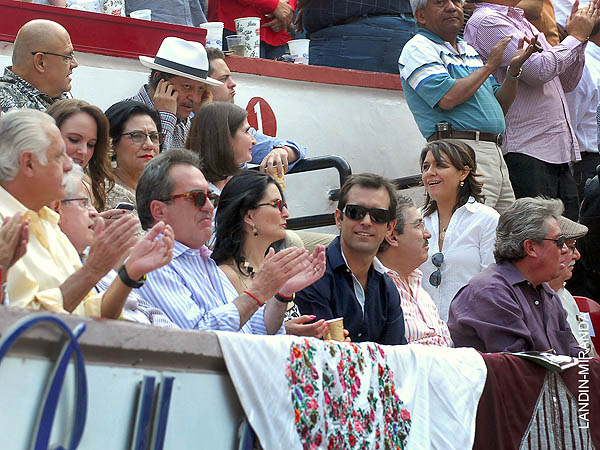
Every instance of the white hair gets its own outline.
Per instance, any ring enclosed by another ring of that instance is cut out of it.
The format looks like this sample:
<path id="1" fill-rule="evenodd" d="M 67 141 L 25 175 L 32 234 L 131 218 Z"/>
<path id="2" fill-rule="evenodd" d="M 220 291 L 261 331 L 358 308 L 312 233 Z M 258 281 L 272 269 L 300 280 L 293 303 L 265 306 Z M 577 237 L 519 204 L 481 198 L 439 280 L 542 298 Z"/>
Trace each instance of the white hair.
<path id="1" fill-rule="evenodd" d="M 0 182 L 13 180 L 19 171 L 19 156 L 26 151 L 33 153 L 42 166 L 47 164 L 46 152 L 50 144 L 50 128 L 55 125 L 55 120 L 46 113 L 32 109 L 12 109 L 0 117 Z"/>
<path id="2" fill-rule="evenodd" d="M 65 187 L 66 195 L 66 199 L 74 198 L 77 194 L 82 182 L 84 176 L 84 172 L 82 168 L 77 164 L 73 163 L 73 168 L 69 172 L 64 175 L 63 180 L 63 184 Z"/>

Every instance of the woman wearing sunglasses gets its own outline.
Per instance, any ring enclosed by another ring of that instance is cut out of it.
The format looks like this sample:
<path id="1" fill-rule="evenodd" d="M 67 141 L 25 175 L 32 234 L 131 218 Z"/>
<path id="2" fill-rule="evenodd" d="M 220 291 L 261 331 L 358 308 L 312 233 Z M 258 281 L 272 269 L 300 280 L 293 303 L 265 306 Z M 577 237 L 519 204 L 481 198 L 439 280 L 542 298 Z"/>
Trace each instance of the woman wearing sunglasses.
<path id="1" fill-rule="evenodd" d="M 99 211 L 104 211 L 106 204 L 106 191 L 111 189 L 114 184 L 109 154 L 110 150 L 108 133 L 109 125 L 107 118 L 99 108 L 82 100 L 72 99 L 67 99 L 56 102 L 45 111 L 54 118 L 63 138 L 68 156 L 72 158 L 73 162 L 82 167 L 90 179 L 93 203 L 95 208 Z"/>
<path id="2" fill-rule="evenodd" d="M 107 194 L 107 208 L 114 208 L 120 204 L 125 207 L 124 203 L 132 205 L 133 209 L 127 205 L 137 216 L 135 194 L 139 178 L 146 164 L 160 152 L 163 137 L 161 130 L 160 117 L 156 111 L 141 103 L 134 101 L 121 101 L 112 106 L 105 112 L 110 124 L 109 134 L 112 142 L 115 186 Z"/>
<path id="3" fill-rule="evenodd" d="M 231 178 L 222 191 L 216 215 L 216 239 L 212 257 L 223 271 L 240 294 L 247 290 L 255 273 L 261 265 L 268 250 L 275 243 L 286 237 L 286 223 L 289 213 L 280 187 L 270 175 L 254 171 L 243 170 Z M 315 316 L 301 316 L 292 299 L 282 299 L 289 304 L 285 319 L 285 326 L 287 334 L 321 337 L 325 330 L 325 321 L 321 320 L 309 325 L 305 323 L 314 320 Z M 321 276 L 315 275 L 305 280 L 300 290 L 316 281 Z M 313 253 L 324 251 L 322 245 Z"/>
<path id="4" fill-rule="evenodd" d="M 194 117 L 186 143 L 187 148 L 199 154 L 203 162 L 203 173 L 210 185 L 212 191 L 219 194 L 231 176 L 235 174 L 248 162 L 252 160 L 252 146 L 257 143 L 250 131 L 250 126 L 247 120 L 247 111 L 233 104 L 222 102 L 216 102 L 204 106 L 199 109 Z"/>
<path id="5" fill-rule="evenodd" d="M 460 140 L 446 139 L 428 143 L 422 151 L 420 157 L 422 172 L 422 180 L 426 190 L 425 202 L 422 212 L 426 227 L 431 233 L 428 260 L 420 267 L 423 273 L 423 286 L 432 298 L 438 309 L 441 319 L 447 322 L 450 302 L 461 287 L 467 284 L 471 278 L 480 272 L 494 261 L 493 251 L 499 214 L 493 209 L 483 204 L 482 183 L 477 180 L 477 168 L 475 154 L 472 148 Z"/>

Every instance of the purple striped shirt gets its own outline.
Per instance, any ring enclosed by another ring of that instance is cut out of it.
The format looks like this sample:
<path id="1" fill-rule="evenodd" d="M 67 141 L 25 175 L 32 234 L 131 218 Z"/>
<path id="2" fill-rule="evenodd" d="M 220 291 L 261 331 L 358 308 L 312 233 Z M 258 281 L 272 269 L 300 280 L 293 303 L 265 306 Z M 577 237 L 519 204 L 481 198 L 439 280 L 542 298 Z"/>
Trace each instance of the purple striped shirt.
<path id="1" fill-rule="evenodd" d="M 506 123 L 506 134 L 502 150 L 504 154 L 514 152 L 525 154 L 546 162 L 557 164 L 580 160 L 580 155 L 576 137 L 570 119 L 565 94 L 575 88 L 581 77 L 585 60 L 584 52 L 585 46 L 578 40 L 570 36 L 557 46 L 550 46 L 543 35 L 531 23 L 526 20 L 521 9 L 487 3 L 478 3 L 476 8 L 465 29 L 464 38 L 486 61 L 493 46 L 504 37 L 512 35 L 513 37 L 505 52 L 503 62 L 493 75 L 500 84 L 506 76 L 506 70 L 512 56 L 517 49 L 518 39 L 523 36 L 531 38 L 536 34 L 544 51 L 540 53 L 534 53 L 523 65 L 516 98 L 505 117 Z"/>

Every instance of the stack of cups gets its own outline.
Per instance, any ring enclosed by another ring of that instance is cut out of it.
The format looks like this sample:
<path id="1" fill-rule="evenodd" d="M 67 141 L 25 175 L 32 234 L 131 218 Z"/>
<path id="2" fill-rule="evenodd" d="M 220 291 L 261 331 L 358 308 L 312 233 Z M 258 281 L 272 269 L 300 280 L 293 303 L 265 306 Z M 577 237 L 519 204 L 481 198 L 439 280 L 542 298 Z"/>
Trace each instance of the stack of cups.
<path id="1" fill-rule="evenodd" d="M 207 31 L 205 43 L 205 48 L 215 48 L 222 49 L 223 37 L 223 30 L 224 26 L 223 22 L 205 22 L 207 23 L 200 24 L 200 28 L 204 29 Z"/>
<path id="2" fill-rule="evenodd" d="M 235 23 L 237 35 L 241 35 L 245 48 L 245 57 L 260 58 L 260 18 L 256 17 L 247 17 L 235 19 Z"/>
<path id="3" fill-rule="evenodd" d="M 309 65 L 309 47 L 310 39 L 297 39 L 288 41 L 288 45 L 290 50 L 290 54 L 295 64 L 302 64 Z"/>

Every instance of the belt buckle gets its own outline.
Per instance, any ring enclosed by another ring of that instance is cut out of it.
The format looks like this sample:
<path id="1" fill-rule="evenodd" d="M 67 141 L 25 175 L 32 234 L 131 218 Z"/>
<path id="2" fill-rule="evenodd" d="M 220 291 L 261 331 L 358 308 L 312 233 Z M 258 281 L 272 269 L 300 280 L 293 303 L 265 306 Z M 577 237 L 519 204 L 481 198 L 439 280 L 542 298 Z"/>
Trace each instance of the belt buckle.
<path id="1" fill-rule="evenodd" d="M 498 133 L 496 137 L 496 144 L 498 147 L 502 147 L 504 136 L 504 134 L 500 133 Z"/>

